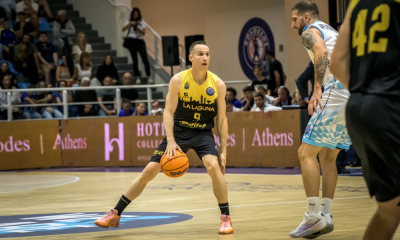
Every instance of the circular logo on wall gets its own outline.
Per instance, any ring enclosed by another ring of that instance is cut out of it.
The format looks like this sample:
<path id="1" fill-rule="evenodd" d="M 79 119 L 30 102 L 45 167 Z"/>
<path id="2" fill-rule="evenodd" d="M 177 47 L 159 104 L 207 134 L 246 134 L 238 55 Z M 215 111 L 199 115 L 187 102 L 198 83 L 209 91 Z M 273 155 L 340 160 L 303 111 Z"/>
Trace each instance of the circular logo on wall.
<path id="1" fill-rule="evenodd" d="M 274 38 L 271 30 L 269 26 L 263 19 L 259 18 L 252 18 L 245 24 L 241 32 L 239 42 L 239 59 L 242 69 L 246 76 L 250 79 L 254 79 L 255 77 L 253 71 L 254 66 L 258 65 L 262 68 L 264 77 L 269 74 L 269 70 L 268 61 L 266 55 L 267 51 L 275 51 Z"/>
<path id="2" fill-rule="evenodd" d="M 29 215 L 5 216 L 0 216 L 0 238 L 22 237 L 51 235 L 66 234 L 79 233 L 96 232 L 114 230 L 128 229 L 146 227 L 161 225 L 175 223 L 188 220 L 192 218 L 192 215 L 172 213 L 146 212 L 126 212 L 121 216 L 119 228 L 113 228 L 103 229 L 93 224 L 95 220 L 103 216 L 104 213 L 67 213 L 51 214 Z"/>

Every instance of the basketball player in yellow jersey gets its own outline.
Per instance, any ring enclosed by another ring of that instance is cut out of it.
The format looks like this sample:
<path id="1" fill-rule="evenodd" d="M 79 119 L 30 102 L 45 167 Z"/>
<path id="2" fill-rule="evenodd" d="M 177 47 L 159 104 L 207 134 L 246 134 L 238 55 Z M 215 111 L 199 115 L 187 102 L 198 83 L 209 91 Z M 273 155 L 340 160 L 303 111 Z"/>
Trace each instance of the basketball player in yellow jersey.
<path id="1" fill-rule="evenodd" d="M 176 155 L 176 150 L 183 152 L 193 149 L 203 162 L 212 180 L 213 190 L 218 202 L 221 212 L 221 226 L 219 230 L 220 235 L 233 233 L 232 222 L 230 217 L 226 182 L 224 178 L 227 152 L 226 150 L 228 125 L 225 113 L 226 109 L 225 97 L 226 89 L 224 82 L 208 70 L 210 59 L 210 51 L 205 41 L 197 41 L 191 45 L 189 58 L 192 63 L 192 68 L 174 75 L 169 84 L 169 91 L 166 100 L 166 105 L 163 120 L 166 136 L 153 155 L 149 163 L 140 175 L 133 182 L 129 188 L 121 198 L 114 209 L 112 209 L 101 218 L 95 221 L 96 225 L 103 228 L 118 227 L 121 214 L 128 204 L 140 195 L 147 183 L 153 179 L 161 170 L 160 162 L 161 158 L 165 153 L 169 158 Z M 220 166 L 218 160 L 218 152 L 212 132 L 215 117 L 217 117 L 217 127 L 221 142 Z"/>

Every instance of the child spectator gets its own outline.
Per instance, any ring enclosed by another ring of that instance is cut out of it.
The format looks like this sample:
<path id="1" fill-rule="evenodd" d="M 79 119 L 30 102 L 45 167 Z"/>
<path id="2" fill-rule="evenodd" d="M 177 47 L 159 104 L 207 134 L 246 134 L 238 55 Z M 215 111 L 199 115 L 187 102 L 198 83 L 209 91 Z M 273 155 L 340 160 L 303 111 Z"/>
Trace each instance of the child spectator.
<path id="1" fill-rule="evenodd" d="M 122 100 L 122 108 L 118 115 L 118 117 L 122 117 L 131 116 L 135 113 L 135 109 L 132 105 L 130 101 L 130 100 L 125 98 L 125 99 Z"/>
<path id="2" fill-rule="evenodd" d="M 136 111 L 133 116 L 148 116 L 148 113 L 144 112 L 146 111 L 146 108 L 145 103 L 137 103 L 136 106 Z"/>
<path id="3" fill-rule="evenodd" d="M 29 89 L 31 89 L 26 92 L 23 92 L 22 95 L 21 100 L 22 104 L 29 104 L 33 106 L 28 106 L 23 108 L 22 111 L 23 117 L 26 119 L 33 119 L 42 118 L 42 115 L 38 112 L 36 107 L 35 106 L 37 102 L 38 98 L 37 95 L 34 95 L 34 89 L 36 88 L 35 85 L 31 85 L 27 88 Z"/>

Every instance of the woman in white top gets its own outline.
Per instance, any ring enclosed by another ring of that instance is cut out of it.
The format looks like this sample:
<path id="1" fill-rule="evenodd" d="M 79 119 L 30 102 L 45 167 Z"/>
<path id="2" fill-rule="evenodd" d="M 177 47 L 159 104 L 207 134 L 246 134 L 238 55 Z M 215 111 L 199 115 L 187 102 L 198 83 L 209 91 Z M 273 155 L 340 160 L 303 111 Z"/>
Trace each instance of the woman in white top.
<path id="1" fill-rule="evenodd" d="M 131 54 L 133 63 L 133 68 L 134 74 L 136 78 L 136 84 L 141 84 L 140 77 L 138 66 L 138 60 L 137 53 L 139 53 L 141 57 L 145 67 L 146 74 L 148 79 L 148 83 L 153 83 L 152 79 L 150 79 L 150 67 L 147 55 L 146 46 L 143 37 L 145 35 L 146 25 L 143 20 L 139 8 L 134 8 L 131 13 L 129 21 L 127 21 L 122 29 L 123 32 L 128 30 L 127 36 L 125 39 L 123 46 L 129 50 Z"/>
<path id="2" fill-rule="evenodd" d="M 67 53 L 63 53 L 65 54 L 62 57 L 62 61 L 61 65 L 58 66 L 56 72 L 56 78 L 57 82 L 64 81 L 66 81 L 68 86 L 70 87 L 75 83 L 76 83 L 77 78 L 76 73 L 77 75 L 77 71 L 75 71 L 75 69 L 73 61 L 71 55 Z"/>
<path id="3" fill-rule="evenodd" d="M 87 43 L 86 35 L 82 32 L 79 32 L 76 38 L 76 42 L 73 46 L 72 53 L 74 56 L 76 62 L 79 62 L 80 60 L 80 55 L 84 52 L 91 54 L 93 53 L 92 47 L 91 45 Z"/>
<path id="4" fill-rule="evenodd" d="M 81 78 L 87 77 L 90 79 L 92 79 L 93 73 L 92 69 L 91 56 L 89 53 L 85 52 L 83 52 L 80 57 L 79 65 L 78 62 L 75 66 L 76 75 L 79 82 L 83 79 Z"/>

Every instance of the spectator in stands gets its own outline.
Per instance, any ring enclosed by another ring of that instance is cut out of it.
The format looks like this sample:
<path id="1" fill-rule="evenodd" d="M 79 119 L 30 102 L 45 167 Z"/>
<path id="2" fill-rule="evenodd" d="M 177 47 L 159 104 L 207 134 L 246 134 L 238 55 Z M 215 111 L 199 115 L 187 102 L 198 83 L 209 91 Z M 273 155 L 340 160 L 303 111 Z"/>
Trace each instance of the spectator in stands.
<path id="1" fill-rule="evenodd" d="M 251 87 L 252 86 L 255 92 L 258 86 L 263 86 L 266 90 L 267 88 L 267 94 L 271 96 L 276 92 L 277 92 L 277 85 L 276 81 L 271 80 L 268 76 L 268 78 L 263 75 L 263 71 L 262 68 L 258 65 L 257 65 L 253 67 L 253 72 L 256 78 L 257 79 L 253 80 Z"/>
<path id="2" fill-rule="evenodd" d="M 137 54 L 139 53 L 144 64 L 146 73 L 148 80 L 149 85 L 154 83 L 150 76 L 150 66 L 147 55 L 146 46 L 143 37 L 145 34 L 146 29 L 146 25 L 142 18 L 140 10 L 138 8 L 134 8 L 131 13 L 129 21 L 127 21 L 122 29 L 123 32 L 128 30 L 128 32 L 123 45 L 126 48 L 130 51 L 132 57 L 134 74 L 136 78 L 136 84 L 140 84 L 141 82 L 139 70 L 138 65 L 139 65 L 138 60 Z"/>
<path id="3" fill-rule="evenodd" d="M 78 62 L 80 61 L 80 57 L 83 52 L 89 53 L 91 57 L 91 55 L 93 52 L 92 47 L 91 45 L 87 43 L 87 39 L 85 33 L 81 32 L 77 35 L 75 43 L 72 49 L 72 53 L 76 62 Z"/>
<path id="4" fill-rule="evenodd" d="M 151 113 L 150 115 L 154 116 L 159 115 L 163 115 L 164 109 L 160 107 L 160 103 L 157 101 L 156 101 L 152 103 L 152 109 L 150 113 Z"/>
<path id="5" fill-rule="evenodd" d="M 57 50 L 54 45 L 48 42 L 48 37 L 46 32 L 41 32 L 39 35 L 39 42 L 35 45 L 38 50 L 38 56 L 40 63 L 41 68 L 44 73 L 46 82 L 50 83 L 50 82 L 54 83 L 53 82 L 51 78 L 51 71 L 55 71 L 58 64 L 58 57 Z"/>
<path id="6" fill-rule="evenodd" d="M 95 102 L 99 99 L 97 99 L 97 95 L 95 90 L 80 90 L 75 92 L 74 98 L 74 102 Z M 96 116 L 97 112 L 94 104 L 85 104 L 83 105 L 78 105 L 78 115 L 81 116 Z M 90 79 L 86 77 L 84 77 L 81 81 L 81 87 L 85 88 L 89 86 L 90 84 Z"/>
<path id="7" fill-rule="evenodd" d="M 16 75 L 12 72 L 11 72 L 9 67 L 9 63 L 5 61 L 1 64 L 0 73 L 0 79 L 3 79 L 5 75 L 10 76 L 11 80 L 11 83 L 13 87 L 17 87 L 18 83 L 17 84 L 17 79 Z"/>
<path id="8" fill-rule="evenodd" d="M 267 104 L 273 104 L 273 103 L 275 99 L 275 98 L 267 94 L 266 90 L 265 90 L 264 86 L 260 85 L 257 85 L 256 92 L 259 92 L 263 94 L 264 96 L 265 94 L 265 100 Z"/>
<path id="9" fill-rule="evenodd" d="M 39 17 L 48 17 L 49 22 L 53 22 L 54 20 L 51 10 L 47 1 L 48 0 L 34 0 L 38 3 L 39 7 L 38 13 Z"/>
<path id="10" fill-rule="evenodd" d="M 0 3 L 0 7 L 4 9 L 6 17 L 12 21 L 14 21 L 16 18 L 16 4 L 15 0 L 1 0 Z"/>
<path id="11" fill-rule="evenodd" d="M 73 61 L 72 56 L 68 53 L 64 53 L 62 57 L 62 62 L 57 68 L 56 74 L 56 78 L 57 82 L 62 81 L 62 80 L 66 81 L 68 86 L 70 87 L 77 82 L 77 70 L 75 70 L 74 62 Z"/>
<path id="12" fill-rule="evenodd" d="M 252 107 L 254 104 L 254 88 L 250 86 L 245 86 L 247 87 L 243 88 L 243 91 L 245 98 L 242 102 L 243 108 L 242 106 L 242 111 L 250 111 Z"/>
<path id="13" fill-rule="evenodd" d="M 242 106 L 243 106 L 241 101 L 237 99 L 236 98 L 237 93 L 236 89 L 232 88 L 233 87 L 228 87 L 226 91 L 226 101 L 231 101 L 236 108 L 242 108 Z"/>
<path id="14" fill-rule="evenodd" d="M 26 33 L 23 37 L 23 41 L 15 47 L 15 53 L 14 57 L 16 61 L 15 64 L 15 68 L 18 72 L 22 72 L 25 78 L 27 78 L 31 84 L 35 84 L 38 82 L 39 78 L 43 76 L 43 72 L 40 67 L 39 63 L 38 54 L 37 56 L 38 51 L 35 45 L 31 43 L 31 37 Z"/>
<path id="15" fill-rule="evenodd" d="M 306 106 L 307 104 L 307 102 L 301 98 L 301 96 L 298 89 L 296 89 L 293 94 L 292 106 Z"/>
<path id="16" fill-rule="evenodd" d="M 278 96 L 276 99 L 275 97 L 274 104 L 272 105 L 281 107 L 287 105 L 291 105 L 292 103 L 292 98 L 290 95 L 288 88 L 287 88 L 284 86 L 280 86 L 278 90 Z"/>
<path id="17" fill-rule="evenodd" d="M 19 19 L 20 16 L 22 16 L 18 14 L 22 12 L 26 14 L 26 18 L 25 20 L 32 23 L 34 27 L 35 33 L 35 37 L 38 33 L 39 29 L 39 23 L 38 12 L 39 8 L 38 4 L 33 1 L 29 0 L 23 0 L 16 4 L 16 10 Z M 22 22 L 20 19 L 18 20 L 21 22 Z"/>
<path id="18" fill-rule="evenodd" d="M 116 107 L 116 102 L 115 89 L 99 89 L 101 90 L 97 90 L 97 97 L 99 104 L 100 109 L 99 112 L 99 116 L 115 115 L 116 113 L 117 105 Z M 106 86 L 111 86 L 111 79 L 110 77 L 106 77 L 103 81 L 103 85 Z M 114 104 L 104 104 L 102 103 L 106 101 L 114 101 Z"/>
<path id="19" fill-rule="evenodd" d="M 277 87 L 282 86 L 284 86 L 286 81 L 286 76 L 283 70 L 282 64 L 275 58 L 275 53 L 271 51 L 267 52 L 267 55 L 269 62 L 270 78 L 277 83 Z"/>
<path id="20" fill-rule="evenodd" d="M 112 57 L 110 54 L 108 54 L 104 57 L 104 61 L 102 65 L 98 67 L 97 72 L 97 79 L 101 82 L 103 81 L 106 76 L 110 77 L 114 80 L 118 80 L 116 81 L 119 82 L 119 76 L 118 71 L 114 64 Z"/>
<path id="21" fill-rule="evenodd" d="M 8 104 L 7 97 L 7 93 L 5 92 L 0 92 L 0 114 L 1 118 L 5 120 L 8 119 L 8 114 L 7 116 L 8 110 L 7 106 Z M 11 78 L 10 75 L 4 75 L 1 82 L 0 87 L 1 90 L 10 89 L 16 89 L 12 84 Z M 17 92 L 11 92 L 11 104 L 13 105 L 17 105 L 21 103 L 21 99 L 19 93 Z M 15 119 L 19 118 L 20 114 L 20 110 L 16 107 L 12 107 L 12 111 L 13 119 Z"/>
<path id="22" fill-rule="evenodd" d="M 278 111 L 283 109 L 280 107 L 273 106 L 265 103 L 265 94 L 258 92 L 257 94 L 256 92 L 254 99 L 255 99 L 255 103 L 251 110 L 253 112 L 260 112 Z"/>
<path id="23" fill-rule="evenodd" d="M 135 109 L 132 105 L 129 99 L 124 98 L 122 101 L 121 111 L 119 112 L 118 117 L 122 117 L 131 116 L 135 113 Z"/>
<path id="24" fill-rule="evenodd" d="M 63 92 L 61 91 L 54 91 L 53 94 L 54 102 L 59 104 L 63 103 L 64 99 L 63 98 Z M 68 116 L 71 117 L 76 117 L 77 115 L 77 110 L 76 106 L 73 106 L 69 105 L 68 108 Z M 63 81 L 58 82 L 58 87 L 60 88 L 64 88 L 68 87 L 68 86 L 67 82 L 62 80 Z M 67 92 L 67 102 L 73 102 L 73 100 L 72 96 L 68 90 Z M 57 110 L 64 114 L 64 110 L 63 106 L 59 106 L 54 108 L 57 109 Z"/>
<path id="25" fill-rule="evenodd" d="M 5 60 L 12 62 L 14 62 L 14 48 L 18 43 L 16 35 L 14 31 L 10 29 L 10 20 L 7 18 L 5 18 L 3 24 L 4 28 L 0 30 L 1 31 L 0 33 L 1 45 L 3 45 L 3 49 L 2 54 Z"/>
<path id="26" fill-rule="evenodd" d="M 76 34 L 76 31 L 74 25 L 70 19 L 67 19 L 66 11 L 61 9 L 58 13 L 58 19 L 53 23 L 53 27 L 54 43 L 58 50 L 58 56 L 62 56 L 64 52 L 66 52 L 71 53 L 72 49 L 71 45 L 73 41 L 73 40 L 70 38 Z"/>
<path id="27" fill-rule="evenodd" d="M 132 89 L 130 88 L 128 89 L 121 89 L 121 98 L 126 98 L 130 100 L 131 101 L 137 100 L 139 98 L 138 93 L 136 89 Z M 124 86 L 131 85 L 132 85 L 132 75 L 128 72 L 123 75 L 123 80 L 122 82 Z"/>
<path id="28" fill-rule="evenodd" d="M 242 111 L 241 108 L 237 108 L 234 106 L 232 101 L 226 101 L 226 112 L 238 112 Z"/>
<path id="29" fill-rule="evenodd" d="M 62 119 L 63 118 L 63 114 L 57 109 L 49 106 L 45 106 L 43 107 L 38 107 L 38 110 L 42 115 L 45 119 L 53 119 L 53 117 L 58 119 Z M 47 103 L 51 103 L 53 99 L 53 95 L 52 93 L 45 90 L 41 90 L 43 91 L 37 91 L 36 96 L 37 94 L 38 101 L 37 99 L 37 103 L 43 104 Z M 38 86 L 40 89 L 44 89 L 48 87 L 45 81 L 41 80 L 43 81 L 39 81 Z"/>
<path id="30" fill-rule="evenodd" d="M 146 111 L 146 107 L 145 103 L 137 103 L 136 106 L 136 112 L 132 115 L 135 116 L 148 116 L 148 113 Z"/>
<path id="31" fill-rule="evenodd" d="M 42 118 L 42 115 L 40 114 L 35 106 L 38 100 L 38 96 L 36 95 L 34 95 L 34 90 L 36 87 L 36 86 L 32 84 L 28 87 L 28 91 L 27 92 L 23 92 L 22 94 L 21 101 L 22 99 L 22 104 L 32 105 L 33 106 L 28 106 L 23 108 L 22 110 L 22 114 L 25 119 L 33 119 Z"/>
<path id="32" fill-rule="evenodd" d="M 80 59 L 79 64 L 75 64 L 75 71 L 77 71 L 77 77 L 78 83 L 84 77 L 88 77 L 92 82 L 93 70 L 91 61 L 91 57 L 89 53 L 83 52 Z"/>
<path id="33" fill-rule="evenodd" d="M 25 34 L 27 34 L 31 37 L 31 43 L 35 37 L 36 39 L 37 34 L 35 26 L 30 22 L 26 20 L 26 14 L 23 12 L 19 12 L 18 15 L 18 22 L 13 25 L 13 29 L 15 32 L 19 43 L 22 42 L 22 39 Z"/>

